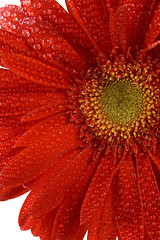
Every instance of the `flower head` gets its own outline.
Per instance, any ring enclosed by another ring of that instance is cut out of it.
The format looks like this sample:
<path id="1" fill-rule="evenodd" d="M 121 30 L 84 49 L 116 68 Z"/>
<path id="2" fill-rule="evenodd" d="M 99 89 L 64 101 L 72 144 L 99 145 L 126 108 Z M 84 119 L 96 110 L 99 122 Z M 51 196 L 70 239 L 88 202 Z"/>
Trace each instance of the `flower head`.
<path id="1" fill-rule="evenodd" d="M 31 229 L 33 234 L 43 240 L 81 240 L 88 229 L 88 240 L 109 240 L 118 238 L 124 240 L 156 240 L 160 239 L 160 137 L 159 124 L 160 102 L 160 54 L 160 4 L 158 0 L 91 0 L 80 1 L 66 0 L 68 12 L 63 9 L 55 0 L 21 0 L 21 7 L 11 5 L 0 8 L 0 55 L 1 65 L 7 69 L 0 69 L 1 89 L 1 107 L 0 111 L 1 121 L 1 150 L 0 199 L 5 200 L 16 197 L 30 190 L 30 192 L 22 207 L 19 218 L 19 223 L 22 230 Z"/>

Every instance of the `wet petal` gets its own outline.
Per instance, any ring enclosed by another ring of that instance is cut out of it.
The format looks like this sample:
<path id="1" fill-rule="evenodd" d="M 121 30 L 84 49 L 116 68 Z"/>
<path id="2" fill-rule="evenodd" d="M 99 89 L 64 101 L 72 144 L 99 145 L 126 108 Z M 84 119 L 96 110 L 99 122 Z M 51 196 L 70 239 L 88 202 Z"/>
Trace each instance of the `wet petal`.
<path id="1" fill-rule="evenodd" d="M 26 80 L 14 74 L 9 71 L 4 69 L 0 69 L 0 92 L 1 90 L 0 101 L 1 102 L 0 111 L 1 120 L 0 127 L 0 135 L 1 139 L 0 144 L 0 170 L 4 167 L 6 163 L 23 149 L 22 147 L 14 148 L 15 143 L 22 134 L 30 127 L 38 122 L 32 122 L 22 123 L 21 118 L 24 114 L 28 114 L 31 111 L 38 108 L 42 108 L 46 105 L 55 101 L 55 95 L 58 99 L 58 96 L 65 100 L 65 93 L 64 97 L 60 96 L 64 94 L 58 94 L 58 90 L 55 94 L 53 88 L 46 87 Z M 54 108 L 55 111 L 59 110 Z M 57 100 L 57 104 L 59 103 Z"/>
<path id="2" fill-rule="evenodd" d="M 62 201 L 69 188 L 73 185 L 75 181 L 83 172 L 87 165 L 91 160 L 91 159 L 94 149 L 92 146 L 89 146 L 83 150 L 58 174 L 50 181 L 45 185 L 38 190 L 40 191 L 32 191 L 27 198 L 27 199 L 21 211 L 20 222 L 21 227 L 26 229 L 30 227 L 30 224 L 32 224 L 32 220 L 41 218 L 43 216 L 49 211 L 53 209 L 59 205 Z M 28 206 L 28 209 L 25 207 Z M 41 211 L 38 210 L 41 209 Z M 28 223 L 29 220 L 29 225 Z"/>
<path id="3" fill-rule="evenodd" d="M 28 56 L 33 57 L 37 59 L 38 57 L 36 53 L 29 48 L 29 46 L 27 46 L 25 39 L 24 39 L 21 37 L 16 35 L 9 32 L 4 31 L 0 29 L 0 50 L 4 52 L 4 51 L 6 52 L 15 53 L 19 54 L 20 53 L 26 56 Z M 3 64 L 2 66 L 4 66 Z"/>
<path id="4" fill-rule="evenodd" d="M 19 6 L 13 5 L 9 5 L 2 8 L 0 8 L 0 26 L 2 29 L 3 30 L 10 32 L 16 35 L 21 36 L 21 25 L 23 21 L 24 15 L 23 11 L 22 10 Z"/>
<path id="5" fill-rule="evenodd" d="M 84 225 L 80 225 L 80 226 L 77 231 L 71 239 L 72 240 L 83 240 L 84 238 L 84 236 L 86 232 L 87 227 Z"/>
<path id="6" fill-rule="evenodd" d="M 61 94 L 57 91 L 58 92 L 54 93 L 55 92 L 53 88 L 45 87 L 36 83 L 31 82 L 24 79 L 16 75 L 15 75 L 9 71 L 8 70 L 0 69 L 0 81 L 1 83 L 0 88 L 1 92 L 0 99 L 1 106 L 0 107 L 0 116 L 6 117 L 9 116 L 21 116 L 29 113 L 33 111 L 38 108 L 43 109 L 43 107 L 49 104 L 53 104 L 56 98 L 58 102 L 58 97 L 60 94 L 60 96 L 64 95 L 63 99 L 65 99 L 65 94 L 66 93 Z"/>
<path id="7" fill-rule="evenodd" d="M 13 188 L 7 191 L 7 192 L 2 190 L 0 196 L 0 200 L 2 201 L 6 201 L 6 200 L 18 197 L 24 194 L 29 191 L 26 187 L 22 186 L 18 186 L 18 187 Z"/>
<path id="8" fill-rule="evenodd" d="M 60 66 L 61 68 L 69 70 L 75 73 L 75 72 L 79 70 L 79 65 L 81 65 L 81 74 L 83 69 L 85 73 L 89 66 L 72 47 L 58 32 L 54 31 L 54 28 L 41 19 L 39 15 L 36 17 L 26 17 L 19 6 L 11 5 L 0 9 L 0 24 L 3 30 L 13 33 L 19 37 L 26 39 L 27 45 L 30 45 L 32 47 L 33 51 L 37 52 L 37 56 L 38 55 L 46 60 L 51 64 Z"/>
<path id="9" fill-rule="evenodd" d="M 49 168 L 44 171 L 40 176 L 32 181 L 25 184 L 25 185 L 29 190 L 33 190 L 32 191 L 26 200 L 21 211 L 21 213 L 19 219 L 20 224 L 22 229 L 25 230 L 29 228 L 28 226 L 32 227 L 30 228 L 34 227 L 35 224 L 40 221 L 40 219 L 32 218 L 32 221 L 29 220 L 27 213 L 30 209 L 31 205 L 30 203 L 36 199 L 37 195 L 47 187 L 48 187 L 49 183 L 62 171 L 64 170 L 69 163 L 71 163 L 71 160 L 73 160 L 81 153 L 82 149 L 78 148 L 76 148 L 56 158 Z"/>
<path id="10" fill-rule="evenodd" d="M 101 204 L 104 200 L 107 193 L 107 191 L 112 181 L 112 175 L 114 171 L 113 159 L 113 155 L 111 154 L 107 155 L 104 155 L 93 178 L 86 195 L 82 206 L 81 213 L 81 222 L 82 224 L 87 223 L 89 224 L 90 221 L 93 216 L 98 209 Z"/>
<path id="11" fill-rule="evenodd" d="M 155 152 L 153 152 L 149 150 L 148 149 L 148 153 L 152 160 L 154 162 L 160 172 L 160 159 L 159 161 L 160 157 L 160 147 L 157 143 L 157 147 Z"/>
<path id="12" fill-rule="evenodd" d="M 66 0 L 66 4 L 69 11 L 73 16 L 82 28 L 93 44 L 98 51 L 101 52 L 108 54 L 109 50 L 111 46 L 109 31 L 107 23 L 107 19 L 104 13 L 104 10 L 102 5 L 100 1 L 93 0 L 88 2 L 89 1 L 80 1 Z"/>
<path id="13" fill-rule="evenodd" d="M 70 189 L 70 191 L 65 197 L 65 198 L 60 207 L 55 220 L 52 237 L 56 239 L 62 239 L 60 240 L 71 239 L 83 239 L 83 237 L 87 228 L 85 225 L 80 226 L 80 211 L 82 203 L 92 177 L 99 162 L 97 158 L 97 160 L 91 163 L 84 172 L 83 176 L 79 177 L 72 189 Z M 81 230 L 84 229 L 83 231 Z"/>
<path id="14" fill-rule="evenodd" d="M 114 12 L 112 13 L 110 23 L 110 29 L 112 37 L 112 41 L 114 46 L 120 46 L 122 49 L 124 53 L 126 53 L 129 47 L 135 48 L 133 47 L 138 46 L 143 36 L 144 31 L 146 24 L 147 19 L 148 21 L 148 10 L 146 10 L 146 6 L 142 4 L 136 4 L 130 3 L 132 4 L 125 4 L 120 7 Z"/>
<path id="15" fill-rule="evenodd" d="M 154 42 L 159 35 L 160 33 L 160 23 L 159 25 L 160 19 L 160 5 L 159 3 L 156 7 L 156 8 L 152 14 L 152 17 L 149 24 L 147 29 L 145 35 L 143 42 L 143 47 L 146 48 Z"/>
<path id="16" fill-rule="evenodd" d="M 34 82 L 45 85 L 46 86 L 64 88 L 70 88 L 72 85 L 70 79 L 71 79 L 69 75 L 65 72 L 53 67 L 46 65 L 46 64 L 36 60 L 26 57 L 22 55 L 7 53 L 8 54 L 4 53 L 1 55 L 6 67 L 8 67 L 13 72 L 17 75 Z"/>
<path id="17" fill-rule="evenodd" d="M 148 234 L 151 239 L 158 239 L 160 235 L 160 196 L 159 191 L 155 177 L 148 157 L 144 154 L 140 155 L 137 158 L 137 169 L 139 182 L 141 199 L 142 203 L 144 218 L 146 227 Z"/>
<path id="18" fill-rule="evenodd" d="M 68 101 L 65 101 L 61 100 L 63 101 L 58 101 L 52 104 L 47 105 L 43 107 L 43 106 L 40 108 L 35 109 L 35 110 L 30 112 L 30 113 L 23 116 L 21 120 L 24 122 L 32 121 L 37 120 L 48 117 L 50 116 L 64 111 L 67 110 L 67 105 Z M 54 97 L 53 98 L 54 100 Z"/>
<path id="19" fill-rule="evenodd" d="M 111 240 L 116 240 L 117 232 L 117 230 L 115 216 L 113 205 L 113 198 L 112 187 L 113 187 L 112 184 L 108 191 L 104 201 L 102 202 L 94 216 L 91 221 L 88 232 L 88 240 L 92 240 L 103 239 L 108 240 L 113 239 Z"/>
<path id="20" fill-rule="evenodd" d="M 63 69 L 64 69 L 73 73 L 74 74 L 85 74 L 88 69 L 90 66 L 74 49 L 59 33 L 55 31 L 52 25 L 51 25 L 46 21 L 42 21 L 39 16 L 35 17 L 36 16 L 28 18 L 27 16 L 23 21 L 22 28 L 22 34 L 23 36 L 34 51 L 36 51 L 39 56 L 44 60 L 46 60 L 49 64 L 54 66 L 56 65 Z M 78 67 L 81 66 L 81 68 Z"/>
<path id="21" fill-rule="evenodd" d="M 128 153 L 124 162 L 122 166 L 119 170 L 117 174 L 117 177 L 114 184 L 114 198 L 116 213 L 118 229 L 121 239 L 124 240 L 143 239 L 143 222 L 141 204 L 139 195 L 138 190 L 136 174 L 132 160 L 132 159 L 129 153 Z"/>
<path id="22" fill-rule="evenodd" d="M 39 235 L 41 240 L 46 240 L 51 239 L 53 226 L 54 222 L 58 209 L 59 208 L 56 208 L 47 214 L 46 215 L 41 222 Z"/>
<path id="23" fill-rule="evenodd" d="M 48 21 L 54 29 L 57 32 L 73 47 L 76 51 L 88 61 L 92 63 L 96 63 L 95 61 L 95 57 L 98 53 L 95 50 L 93 45 L 90 40 L 81 28 L 74 19 L 59 3 L 54 0 L 51 1 L 37 0 L 30 5 L 26 8 L 25 7 L 24 11 L 27 17 L 29 11 L 30 14 L 32 13 L 36 16 L 41 16 L 44 21 Z M 46 9 L 45 11 L 43 10 Z"/>
<path id="24" fill-rule="evenodd" d="M 34 237 L 38 236 L 39 234 L 41 221 L 35 225 L 31 230 L 32 233 Z"/>
<path id="25" fill-rule="evenodd" d="M 63 115 L 65 114 L 64 113 L 60 114 L 51 117 L 44 120 L 30 128 L 19 138 L 15 145 L 15 147 L 23 147 L 31 145 L 38 141 L 39 142 L 42 137 L 42 139 L 53 134 L 54 136 L 56 129 L 57 128 L 61 129 L 65 128 L 68 122 L 68 117 Z"/>
<path id="26" fill-rule="evenodd" d="M 30 181 L 37 176 L 47 168 L 48 168 L 57 156 L 58 154 L 66 152 L 68 149 L 72 149 L 78 145 L 79 141 L 77 138 L 78 129 L 74 126 L 70 124 L 63 125 L 59 122 L 59 127 L 55 128 L 50 135 L 45 136 L 41 138 L 33 144 L 25 149 L 21 152 L 8 163 L 2 171 L 1 175 L 1 179 L 0 181 L 2 185 L 6 188 L 18 186 L 27 182 Z"/>
<path id="27" fill-rule="evenodd" d="M 21 6 L 24 7 L 29 6 L 31 4 L 32 0 L 20 0 Z"/>
<path id="28" fill-rule="evenodd" d="M 18 148 L 15 149 L 14 147 L 15 143 L 18 139 L 27 129 L 33 125 L 33 123 L 22 124 L 20 118 L 18 117 L 2 117 L 4 118 L 0 118 L 1 122 L 3 121 L 4 122 L 0 124 L 0 135 L 1 139 L 0 144 L 0 171 L 6 164 L 6 163 L 21 151 L 25 148 L 22 147 Z"/>

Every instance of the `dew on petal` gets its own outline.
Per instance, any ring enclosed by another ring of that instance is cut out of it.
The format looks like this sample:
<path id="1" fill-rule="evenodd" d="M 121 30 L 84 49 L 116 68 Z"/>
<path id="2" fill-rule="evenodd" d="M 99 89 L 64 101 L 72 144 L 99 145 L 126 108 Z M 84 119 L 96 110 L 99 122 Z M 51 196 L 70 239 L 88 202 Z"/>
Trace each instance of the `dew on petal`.
<path id="1" fill-rule="evenodd" d="M 8 10 L 2 12 L 4 18 L 5 17 L 9 17 L 11 14 L 12 13 Z"/>
<path id="2" fill-rule="evenodd" d="M 33 45 L 33 48 L 36 50 L 40 50 L 41 49 L 41 45 L 40 44 L 37 44 Z"/>

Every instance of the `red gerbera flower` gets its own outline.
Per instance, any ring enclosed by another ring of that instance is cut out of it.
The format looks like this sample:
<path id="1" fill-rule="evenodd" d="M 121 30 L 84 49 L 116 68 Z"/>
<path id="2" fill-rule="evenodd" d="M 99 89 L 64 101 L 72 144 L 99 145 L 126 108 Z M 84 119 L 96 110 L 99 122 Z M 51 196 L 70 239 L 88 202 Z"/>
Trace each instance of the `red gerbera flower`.
<path id="1" fill-rule="evenodd" d="M 68 13 L 55 0 L 21 0 L 21 7 L 10 5 L 0 9 L 0 47 L 1 65 L 8 69 L 0 69 L 1 89 L 1 158 L 0 199 L 4 200 L 16 197 L 30 190 L 30 192 L 22 207 L 19 218 L 19 223 L 22 230 L 32 229 L 33 235 L 40 236 L 40 240 L 81 240 L 88 229 L 88 240 L 114 240 L 117 236 L 122 240 L 160 240 L 160 139 L 159 122 L 160 104 L 159 100 L 160 58 L 160 4 L 158 0 L 66 0 Z"/>

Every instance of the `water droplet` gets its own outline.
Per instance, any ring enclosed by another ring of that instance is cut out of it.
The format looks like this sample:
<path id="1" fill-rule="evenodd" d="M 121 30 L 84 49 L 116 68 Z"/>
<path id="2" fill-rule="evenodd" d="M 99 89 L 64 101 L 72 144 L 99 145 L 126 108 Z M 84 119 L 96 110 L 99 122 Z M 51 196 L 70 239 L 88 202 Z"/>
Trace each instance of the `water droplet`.
<path id="1" fill-rule="evenodd" d="M 151 220 L 155 220 L 156 218 L 155 214 L 154 216 L 153 214 L 150 218 Z"/>
<path id="2" fill-rule="evenodd" d="M 9 17 L 11 14 L 12 13 L 8 10 L 4 10 L 6 11 L 2 11 L 4 12 L 2 13 L 4 17 Z"/>
<path id="3" fill-rule="evenodd" d="M 22 1 L 23 5 L 24 6 L 28 6 L 32 3 L 31 2 L 30 0 L 24 0 Z"/>
<path id="4" fill-rule="evenodd" d="M 40 50 L 41 49 L 41 45 L 40 44 L 36 44 L 32 47 L 36 50 Z"/>
<path id="5" fill-rule="evenodd" d="M 25 29 L 22 31 L 22 35 L 26 37 L 29 37 L 30 35 L 30 34 L 29 30 Z"/>
<path id="6" fill-rule="evenodd" d="M 35 4 L 34 3 L 34 7 L 38 9 L 42 8 L 41 7 L 41 3 L 39 2 Z"/>
<path id="7" fill-rule="evenodd" d="M 16 16 L 17 18 L 17 15 L 14 11 L 11 16 L 15 18 Z"/>
<path id="8" fill-rule="evenodd" d="M 52 40 L 53 39 L 49 38 L 47 39 L 43 39 L 42 41 L 42 45 L 47 48 L 51 46 Z"/>
<path id="9" fill-rule="evenodd" d="M 28 38 L 28 43 L 33 43 L 34 41 L 34 39 L 32 38 Z"/>
<path id="10" fill-rule="evenodd" d="M 33 18 L 26 17 L 23 21 L 24 23 L 30 25 L 34 25 L 36 22 L 37 21 Z"/>
<path id="11" fill-rule="evenodd" d="M 11 25 L 12 29 L 16 30 L 14 29 L 16 29 L 16 25 L 12 25 L 12 27 Z"/>
<path id="12" fill-rule="evenodd" d="M 34 34 L 38 33 L 40 29 L 37 27 L 33 28 L 31 30 L 33 34 Z"/>
<path id="13" fill-rule="evenodd" d="M 42 21 L 42 19 L 41 15 L 37 15 L 37 19 L 38 21 Z"/>

